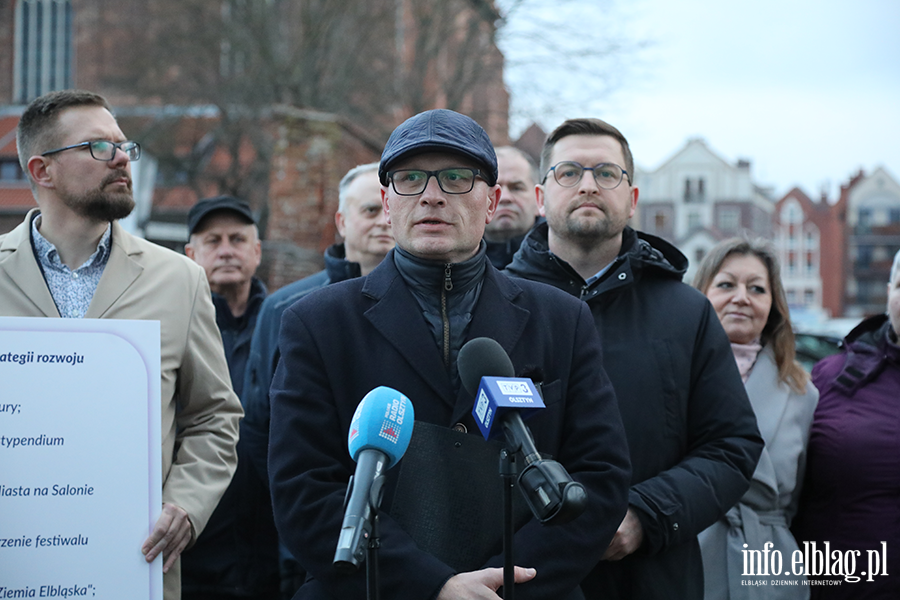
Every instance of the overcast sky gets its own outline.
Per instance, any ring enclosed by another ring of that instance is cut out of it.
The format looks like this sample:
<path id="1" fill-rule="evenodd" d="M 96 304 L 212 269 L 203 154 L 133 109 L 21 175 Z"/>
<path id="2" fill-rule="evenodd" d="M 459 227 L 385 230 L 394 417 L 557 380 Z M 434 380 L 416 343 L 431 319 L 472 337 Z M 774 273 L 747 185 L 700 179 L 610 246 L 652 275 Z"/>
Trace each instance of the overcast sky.
<path id="1" fill-rule="evenodd" d="M 738 3 L 707 0 L 581 0 L 541 18 L 535 15 L 551 4 L 535 1 L 533 10 L 517 10 L 501 44 L 508 61 L 506 83 L 512 94 L 511 136 L 515 137 L 534 118 L 548 131 L 570 116 L 598 116 L 618 127 L 628 137 L 638 166 L 655 170 L 693 137 L 703 137 L 714 151 L 730 162 L 748 158 L 756 184 L 773 187 L 777 198 L 797 184 L 815 199 L 826 185 L 831 195 L 861 167 L 868 172 L 881 165 L 900 179 L 900 0 L 860 0 L 852 3 L 833 0 L 765 0 Z M 562 61 L 545 56 L 541 65 L 518 66 L 518 58 L 535 44 L 515 44 L 528 37 L 514 32 L 544 19 L 575 25 L 563 34 L 575 53 L 579 44 L 595 48 L 624 47 L 588 64 L 607 75 L 605 88 L 586 84 L 586 72 L 568 76 L 582 84 L 570 86 L 541 73 L 560 73 Z M 556 114 L 537 104 L 527 90 L 529 85 L 538 85 L 547 80 L 571 103 Z"/>

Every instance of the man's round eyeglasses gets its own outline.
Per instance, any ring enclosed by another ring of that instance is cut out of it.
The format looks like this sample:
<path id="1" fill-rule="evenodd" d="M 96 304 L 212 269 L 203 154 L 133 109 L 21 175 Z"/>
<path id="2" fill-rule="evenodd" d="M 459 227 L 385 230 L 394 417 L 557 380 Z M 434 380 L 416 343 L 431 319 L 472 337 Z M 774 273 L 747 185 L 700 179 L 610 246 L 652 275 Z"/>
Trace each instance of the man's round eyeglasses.
<path id="1" fill-rule="evenodd" d="M 141 148 L 139 143 L 132 141 L 127 141 L 116 143 L 105 140 L 96 140 L 94 141 L 88 141 L 48 151 L 42 153 L 41 156 L 46 156 L 75 148 L 88 147 L 92 158 L 101 161 L 109 161 L 114 160 L 116 149 L 121 149 L 131 162 L 139 159 L 141 155 Z"/>
<path id="2" fill-rule="evenodd" d="M 426 170 L 415 170 L 411 169 L 388 172 L 394 191 L 400 196 L 411 196 L 420 194 L 424 192 L 431 177 L 435 177 L 441 190 L 448 194 L 456 195 L 470 192 L 474 187 L 476 177 L 481 175 L 480 169 L 461 167 L 449 168 L 432 171 Z"/>
<path id="3" fill-rule="evenodd" d="M 556 182 L 563 187 L 573 187 L 579 184 L 585 171 L 591 171 L 598 187 L 610 190 L 619 186 L 624 177 L 628 177 L 628 173 L 618 165 L 611 163 L 603 163 L 590 167 L 585 167 L 578 163 L 566 161 L 558 164 L 550 168 L 544 177 L 543 184 L 552 170 Z"/>

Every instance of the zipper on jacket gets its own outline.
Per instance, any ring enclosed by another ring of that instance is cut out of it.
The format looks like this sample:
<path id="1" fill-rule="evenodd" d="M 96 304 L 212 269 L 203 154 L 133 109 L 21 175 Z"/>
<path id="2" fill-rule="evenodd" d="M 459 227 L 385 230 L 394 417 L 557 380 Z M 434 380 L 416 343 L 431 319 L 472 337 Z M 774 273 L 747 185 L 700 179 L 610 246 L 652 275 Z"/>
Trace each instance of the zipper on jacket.
<path id="1" fill-rule="evenodd" d="M 620 267 L 623 261 L 618 258 L 612 262 L 605 276 L 604 282 L 599 282 L 596 281 L 592 284 L 585 283 L 580 285 L 578 297 L 585 302 L 589 298 L 596 296 L 598 293 L 598 288 L 605 285 L 606 279 L 610 279 L 615 271 Z M 605 286 L 605 289 L 612 289 L 623 284 L 627 277 L 626 273 L 623 271 L 616 276 L 618 283 L 614 283 L 610 285 Z M 573 280 L 569 284 L 573 286 L 578 286 L 577 282 Z"/>
<path id="2" fill-rule="evenodd" d="M 447 310 L 447 293 L 452 290 L 453 284 L 451 274 L 451 264 L 447 263 L 445 266 L 444 280 L 441 295 L 441 306 L 443 339 L 443 356 L 445 367 L 449 369 L 450 365 L 450 325 Z"/>
<path id="3" fill-rule="evenodd" d="M 584 300 L 588 294 L 589 290 L 589 286 L 586 284 L 582 286 L 581 287 L 580 293 L 579 295 L 579 299 Z"/>
<path id="4" fill-rule="evenodd" d="M 583 280 L 568 264 L 562 261 L 556 256 L 551 253 L 549 258 L 566 276 L 570 287 L 564 290 L 575 296 L 577 296 L 580 300 L 584 300 L 588 288 L 587 284 L 579 284 L 578 280 Z M 576 288 L 579 291 L 575 293 Z"/>

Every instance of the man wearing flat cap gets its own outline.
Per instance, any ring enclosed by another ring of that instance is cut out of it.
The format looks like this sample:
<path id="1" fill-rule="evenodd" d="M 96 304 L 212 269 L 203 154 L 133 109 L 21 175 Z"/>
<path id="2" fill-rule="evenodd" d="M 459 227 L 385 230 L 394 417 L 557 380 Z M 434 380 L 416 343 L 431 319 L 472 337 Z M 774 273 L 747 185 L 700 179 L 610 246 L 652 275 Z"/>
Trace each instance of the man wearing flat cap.
<path id="1" fill-rule="evenodd" d="M 241 439 L 237 444 L 238 466 L 232 481 L 195 545 L 183 554 L 182 600 L 208 600 L 231 599 L 277 600 L 279 589 L 277 538 L 272 515 L 270 497 L 262 475 L 253 467 L 243 435 L 245 425 L 241 422 Z M 184 253 L 203 267 L 206 273 L 216 311 L 216 322 L 221 332 L 232 385 L 244 405 L 243 382 L 253 333 L 267 288 L 254 275 L 261 261 L 261 245 L 254 216 L 248 204 L 237 198 L 225 195 L 201 200 L 191 208 L 188 217 L 190 239 Z"/>
<path id="2" fill-rule="evenodd" d="M 543 527 L 527 513 L 517 512 L 514 541 L 516 594 L 519 598 L 579 598 L 578 584 L 600 557 L 598 538 L 610 540 L 625 513 L 630 469 L 622 425 L 610 383 L 601 367 L 601 343 L 584 304 L 548 286 L 505 278 L 488 262 L 482 237 L 499 201 L 496 154 L 486 132 L 472 119 L 449 110 L 431 110 L 408 119 L 392 133 L 383 151 L 379 171 L 383 204 L 397 247 L 367 276 L 335 284 L 302 298 L 284 312 L 280 337 L 281 358 L 270 392 L 272 405 L 269 468 L 276 522 L 282 539 L 310 576 L 294 599 L 364 599 L 367 594 L 365 568 L 350 575 L 336 571 L 332 563 L 342 523 L 344 495 L 355 465 L 348 451 L 347 434 L 357 404 L 373 387 L 391 386 L 412 400 L 416 421 L 410 446 L 397 466 L 388 471 L 380 510 L 379 591 L 383 598 L 410 600 L 496 598 L 503 581 L 502 504 L 492 503 L 501 489 L 497 442 L 483 440 L 472 414 L 474 398 L 462 387 L 456 364 L 460 348 L 472 338 L 494 338 L 509 356 L 517 374 L 540 382 L 546 407 L 528 421 L 538 451 L 558 461 L 587 492 L 587 510 L 567 524 Z"/>
<path id="3" fill-rule="evenodd" d="M 254 275 L 261 261 L 261 245 L 255 220 L 248 203 L 231 196 L 218 196 L 201 200 L 191 208 L 188 218 L 190 239 L 185 248 L 185 254 L 203 267 L 206 272 L 216 310 L 216 320 L 222 335 L 234 390 L 240 398 L 251 338 L 260 306 L 266 295 L 266 287 Z"/>

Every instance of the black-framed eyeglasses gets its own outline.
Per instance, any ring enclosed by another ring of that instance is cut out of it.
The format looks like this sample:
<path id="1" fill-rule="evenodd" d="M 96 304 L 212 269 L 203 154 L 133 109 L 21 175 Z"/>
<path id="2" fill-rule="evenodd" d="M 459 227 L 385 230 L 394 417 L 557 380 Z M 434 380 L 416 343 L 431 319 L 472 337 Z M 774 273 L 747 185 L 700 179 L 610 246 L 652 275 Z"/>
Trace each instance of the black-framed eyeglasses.
<path id="1" fill-rule="evenodd" d="M 585 167 L 576 162 L 564 161 L 550 168 L 543 178 L 542 185 L 552 170 L 556 182 L 563 187 L 573 187 L 579 184 L 585 171 L 590 170 L 598 187 L 610 190 L 619 186 L 624 177 L 628 177 L 627 171 L 613 163 L 603 163 L 590 167 Z"/>
<path id="2" fill-rule="evenodd" d="M 121 149 L 131 162 L 139 159 L 141 155 L 141 148 L 139 143 L 132 141 L 126 141 L 118 143 L 105 140 L 93 140 L 44 152 L 40 156 L 46 156 L 68 150 L 88 146 L 91 155 L 95 160 L 104 161 L 109 161 L 114 160 L 116 149 Z"/>
<path id="3" fill-rule="evenodd" d="M 474 187 L 476 177 L 481 176 L 481 171 L 477 169 L 464 167 L 457 167 L 431 171 L 410 169 L 393 171 L 388 173 L 394 190 L 400 196 L 411 196 L 420 194 L 424 192 L 431 177 L 435 177 L 441 190 L 448 194 L 456 195 L 470 192 Z"/>

